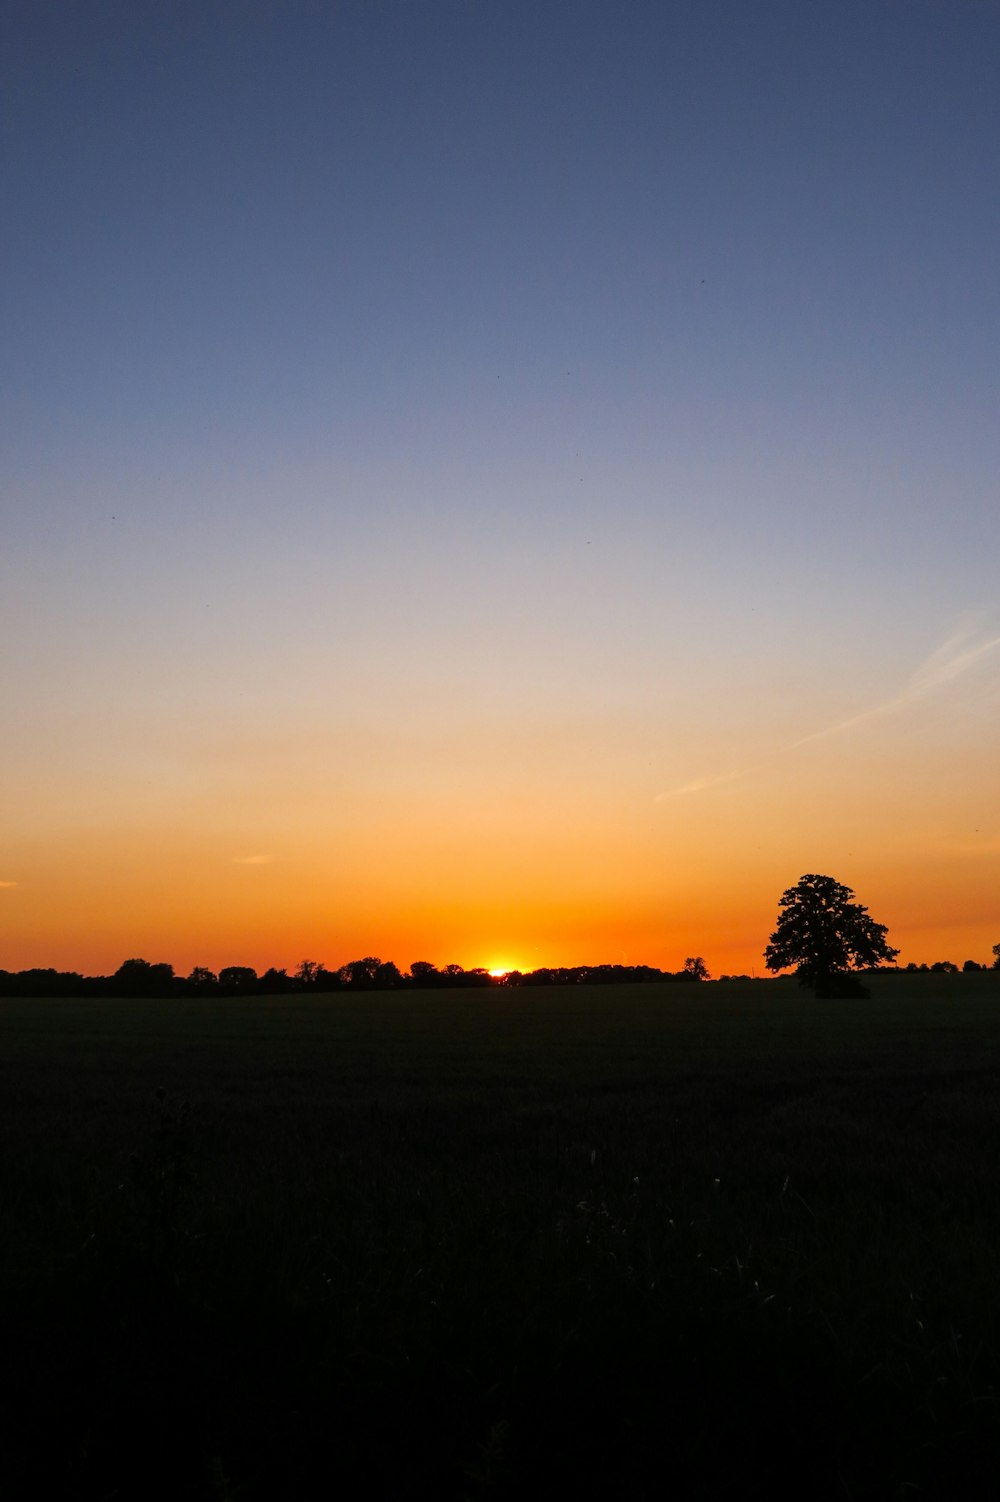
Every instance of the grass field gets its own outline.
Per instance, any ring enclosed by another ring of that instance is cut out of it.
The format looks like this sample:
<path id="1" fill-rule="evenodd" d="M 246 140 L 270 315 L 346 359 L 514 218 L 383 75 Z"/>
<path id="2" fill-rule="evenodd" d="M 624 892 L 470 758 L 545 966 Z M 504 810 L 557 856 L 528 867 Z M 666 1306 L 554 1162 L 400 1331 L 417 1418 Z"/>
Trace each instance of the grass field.
<path id="1" fill-rule="evenodd" d="M 288 1499 L 323 1495 L 464 1498 L 769 1496 L 781 1484 L 806 1497 L 993 1496 L 1000 1440 L 1000 974 L 877 978 L 870 1001 L 818 1002 L 788 982 L 204 1000 L 0 1001 L 0 1275 L 4 1356 L 0 1389 L 0 1493 L 6 1497 Z"/>

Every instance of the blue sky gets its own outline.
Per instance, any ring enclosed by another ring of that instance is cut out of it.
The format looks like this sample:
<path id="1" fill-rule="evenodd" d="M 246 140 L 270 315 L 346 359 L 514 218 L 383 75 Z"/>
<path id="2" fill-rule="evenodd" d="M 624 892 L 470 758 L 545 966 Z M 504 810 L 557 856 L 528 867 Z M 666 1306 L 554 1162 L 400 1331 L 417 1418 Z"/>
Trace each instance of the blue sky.
<path id="1" fill-rule="evenodd" d="M 526 812 L 577 780 L 580 839 L 596 818 L 624 869 L 631 859 L 654 882 L 690 858 L 689 838 L 656 826 L 664 790 L 705 784 L 896 699 L 933 654 L 952 650 L 952 765 L 978 803 L 940 817 L 1000 830 L 996 794 L 976 769 L 997 744 L 1000 288 L 1000 9 L 985 3 L 359 3 L 7 6 L 3 19 L 3 622 L 10 886 L 38 909 L 11 919 L 15 944 L 52 942 L 46 884 L 72 838 L 114 891 L 168 830 L 202 830 L 244 774 L 261 788 L 252 820 L 239 798 L 211 840 L 243 851 L 264 808 L 267 840 L 311 818 L 335 845 L 346 820 L 380 839 L 386 801 L 398 830 L 427 812 L 458 841 L 471 816 L 457 789 L 501 787 L 479 845 L 496 853 L 504 826 L 531 848 L 549 887 L 580 855 Z M 930 701 L 926 742 L 910 728 L 886 763 L 859 749 L 852 784 L 868 799 L 910 777 L 925 809 L 944 767 Z M 824 851 L 831 786 L 828 766 L 807 779 L 794 821 Z M 717 846 L 716 883 L 730 863 L 726 832 L 775 817 L 754 801 L 703 816 Z M 883 877 L 888 829 L 880 829 L 858 870 Z M 357 884 L 371 910 L 392 901 L 365 866 Z M 289 813 L 289 789 L 308 787 L 308 816 Z M 442 930 L 453 897 L 438 874 Z"/>

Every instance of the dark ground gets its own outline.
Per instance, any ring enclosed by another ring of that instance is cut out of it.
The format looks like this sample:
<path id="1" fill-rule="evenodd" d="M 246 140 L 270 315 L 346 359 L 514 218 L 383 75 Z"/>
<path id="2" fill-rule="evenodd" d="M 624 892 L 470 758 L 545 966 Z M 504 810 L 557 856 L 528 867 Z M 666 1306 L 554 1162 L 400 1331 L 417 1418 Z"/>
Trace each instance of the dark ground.
<path id="1" fill-rule="evenodd" d="M 4 1497 L 294 1499 L 329 1494 L 402 1498 L 769 1497 L 779 1485 L 808 1498 L 993 1497 L 1000 1450 L 1000 974 L 878 978 L 871 1001 L 817 1002 L 790 982 L 173 1001 L 4 1000 L 0 1005 L 0 1337 L 0 1492 Z"/>

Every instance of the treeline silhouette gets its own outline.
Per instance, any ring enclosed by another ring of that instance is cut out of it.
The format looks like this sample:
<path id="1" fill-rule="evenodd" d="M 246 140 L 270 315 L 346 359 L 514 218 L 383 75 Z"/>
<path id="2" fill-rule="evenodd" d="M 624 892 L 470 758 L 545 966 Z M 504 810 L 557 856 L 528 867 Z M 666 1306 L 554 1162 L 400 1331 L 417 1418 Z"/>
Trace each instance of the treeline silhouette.
<path id="1" fill-rule="evenodd" d="M 570 967 L 543 967 L 530 972 L 513 970 L 497 977 L 481 966 L 467 969 L 455 963 L 439 967 L 427 961 L 414 961 L 404 973 L 394 962 L 368 955 L 332 970 L 317 961 L 305 960 L 293 971 L 272 967 L 259 974 L 252 966 L 228 965 L 218 972 L 196 965 L 187 976 L 177 976 L 171 963 L 153 963 L 141 958 L 127 959 L 112 975 L 88 976 L 47 967 L 11 972 L 0 970 L 0 995 L 95 996 L 135 995 L 170 996 L 251 995 L 495 987 L 629 983 L 696 982 L 709 977 L 703 961 L 689 960 L 683 970 L 675 973 L 644 965 L 599 964 Z"/>
<path id="2" fill-rule="evenodd" d="M 646 965 L 603 964 L 539 968 L 529 972 L 514 970 L 495 976 L 481 966 L 466 969 L 455 963 L 439 967 L 427 961 L 414 961 L 405 973 L 394 963 L 370 955 L 331 970 L 319 962 L 304 959 L 294 971 L 271 967 L 259 974 L 252 966 L 228 965 L 218 972 L 196 965 L 187 976 L 178 976 L 169 962 L 152 963 L 142 958 L 127 959 L 113 974 L 93 976 L 50 968 L 34 968 L 11 972 L 0 968 L 0 996 L 175 996 L 252 995 L 467 988 L 539 987 L 552 985 L 695 983 L 711 978 L 701 957 L 689 958 L 681 970 L 674 973 Z M 949 961 L 883 968 L 880 973 L 898 974 L 975 972 L 1000 969 L 1000 958 L 992 967 L 969 959 L 960 967 Z M 719 982 L 748 981 L 758 977 L 722 974 Z"/>
<path id="3" fill-rule="evenodd" d="M 416 991 L 456 987 L 475 988 L 541 985 L 622 984 L 626 982 L 698 981 L 709 978 L 702 962 L 675 973 L 644 964 L 580 964 L 493 975 L 480 965 L 466 971 L 459 963 L 438 967 L 429 960 L 415 960 L 405 972 L 391 961 L 370 954 L 331 970 L 316 960 L 303 960 L 293 972 L 272 967 L 259 975 L 250 964 L 227 964 L 217 973 L 197 964 L 188 975 L 175 975 L 173 964 L 150 964 L 150 960 L 126 960 L 113 975 L 82 975 L 74 970 L 0 970 L 0 996 L 256 996 L 337 991 Z"/>

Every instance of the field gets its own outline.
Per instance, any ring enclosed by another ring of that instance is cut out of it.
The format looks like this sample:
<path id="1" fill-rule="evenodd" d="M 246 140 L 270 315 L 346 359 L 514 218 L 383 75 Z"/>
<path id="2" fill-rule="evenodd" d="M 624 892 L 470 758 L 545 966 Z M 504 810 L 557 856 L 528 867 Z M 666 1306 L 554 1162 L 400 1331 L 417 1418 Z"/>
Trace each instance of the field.
<path id="1" fill-rule="evenodd" d="M 0 1398 L 0 1491 L 5 1497 L 287 1499 L 327 1495 L 405 1498 L 767 1497 L 781 1484 L 808 1498 L 993 1496 L 1000 1435 L 1000 975 L 879 977 L 869 1001 L 818 1002 L 789 982 L 194 1000 L 6 1000 L 0 1003 L 0 1282 L 3 1352 Z"/>

